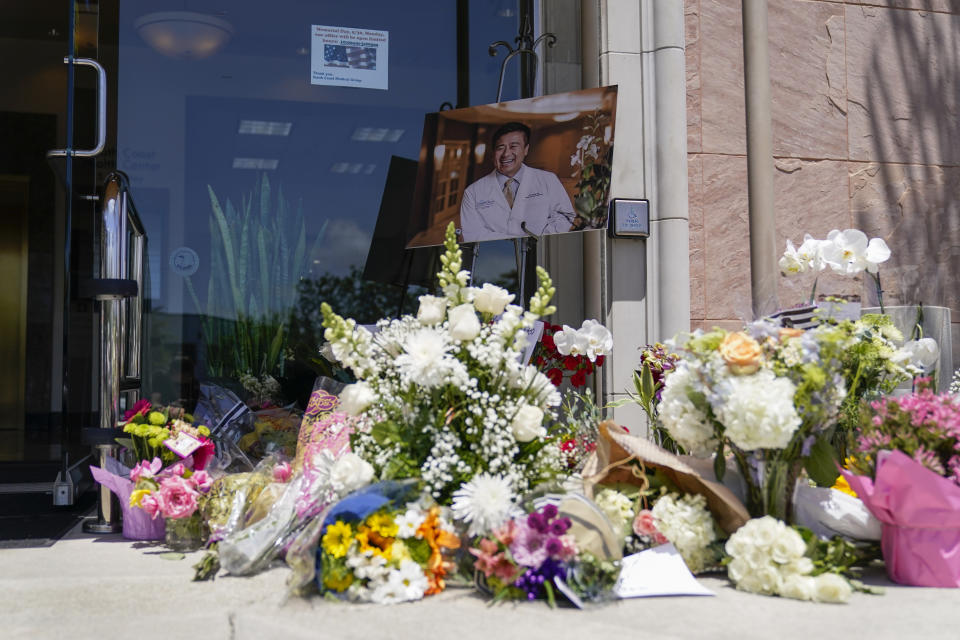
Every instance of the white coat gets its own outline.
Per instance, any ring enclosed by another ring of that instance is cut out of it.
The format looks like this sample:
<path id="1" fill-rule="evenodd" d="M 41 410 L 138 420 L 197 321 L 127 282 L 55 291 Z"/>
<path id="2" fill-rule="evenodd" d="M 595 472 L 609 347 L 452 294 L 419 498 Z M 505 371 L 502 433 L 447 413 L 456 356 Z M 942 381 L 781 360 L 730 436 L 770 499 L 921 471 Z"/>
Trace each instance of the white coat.
<path id="1" fill-rule="evenodd" d="M 508 205 L 494 171 L 467 186 L 462 199 L 460 213 L 460 220 L 463 242 L 504 239 L 569 231 L 575 215 L 573 206 L 567 193 L 557 177 L 552 173 L 524 165 L 512 210 Z M 526 232 L 520 223 L 525 223 Z"/>

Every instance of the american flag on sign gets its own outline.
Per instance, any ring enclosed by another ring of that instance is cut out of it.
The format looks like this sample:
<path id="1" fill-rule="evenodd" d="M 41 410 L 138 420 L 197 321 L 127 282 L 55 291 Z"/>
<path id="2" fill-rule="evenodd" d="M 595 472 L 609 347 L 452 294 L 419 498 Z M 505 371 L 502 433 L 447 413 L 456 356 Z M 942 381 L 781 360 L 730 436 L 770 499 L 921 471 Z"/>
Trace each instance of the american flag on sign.
<path id="1" fill-rule="evenodd" d="M 376 70 L 376 47 L 360 47 L 341 45 L 324 45 L 324 65 L 328 67 L 339 67 L 369 70 Z"/>

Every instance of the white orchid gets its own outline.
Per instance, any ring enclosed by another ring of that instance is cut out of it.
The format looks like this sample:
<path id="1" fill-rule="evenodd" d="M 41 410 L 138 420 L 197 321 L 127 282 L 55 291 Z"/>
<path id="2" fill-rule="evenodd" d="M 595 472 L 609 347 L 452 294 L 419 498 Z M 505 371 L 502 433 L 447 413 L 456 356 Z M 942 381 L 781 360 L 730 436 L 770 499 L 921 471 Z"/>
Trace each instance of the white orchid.
<path id="1" fill-rule="evenodd" d="M 880 238 L 874 238 L 868 241 L 866 234 L 856 229 L 848 229 L 843 231 L 833 230 L 828 234 L 827 239 L 822 245 L 822 252 L 824 260 L 834 271 L 847 275 L 855 275 L 865 270 L 872 274 L 876 274 L 879 269 L 879 264 L 888 260 L 891 254 L 890 250 L 884 241 Z"/>
<path id="2" fill-rule="evenodd" d="M 586 355 L 591 362 L 595 361 L 597 357 L 609 354 L 613 346 L 613 340 L 612 335 L 606 327 L 594 319 L 586 319 L 579 330 L 564 325 L 561 331 L 555 333 L 553 337 L 558 352 L 562 355 L 571 355 L 575 356 Z"/>

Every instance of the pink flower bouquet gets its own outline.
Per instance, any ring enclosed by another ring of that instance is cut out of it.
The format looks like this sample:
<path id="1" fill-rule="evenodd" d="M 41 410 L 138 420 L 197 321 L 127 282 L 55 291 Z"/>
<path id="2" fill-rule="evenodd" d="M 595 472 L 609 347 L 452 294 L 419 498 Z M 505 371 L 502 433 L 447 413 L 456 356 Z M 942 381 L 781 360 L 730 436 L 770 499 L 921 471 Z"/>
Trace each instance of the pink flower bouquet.
<path id="1" fill-rule="evenodd" d="M 103 469 L 91 465 L 90 469 L 94 478 L 97 482 L 111 490 L 118 498 L 122 513 L 122 534 L 124 538 L 135 540 L 162 540 L 165 535 L 165 524 L 163 519 L 153 519 L 150 514 L 141 509 L 130 506 L 130 496 L 134 492 L 135 482 L 126 476 L 130 470 L 112 458 L 107 458 L 107 468 Z"/>
<path id="2" fill-rule="evenodd" d="M 874 516 L 883 523 L 882 547 L 889 577 L 895 582 L 919 586 L 944 587 L 960 587 L 960 399 L 946 394 L 936 395 L 926 386 L 906 397 L 883 399 L 872 404 L 873 414 L 869 424 L 864 425 L 859 441 L 856 469 L 868 473 L 862 477 L 843 471 L 850 485 Z"/>

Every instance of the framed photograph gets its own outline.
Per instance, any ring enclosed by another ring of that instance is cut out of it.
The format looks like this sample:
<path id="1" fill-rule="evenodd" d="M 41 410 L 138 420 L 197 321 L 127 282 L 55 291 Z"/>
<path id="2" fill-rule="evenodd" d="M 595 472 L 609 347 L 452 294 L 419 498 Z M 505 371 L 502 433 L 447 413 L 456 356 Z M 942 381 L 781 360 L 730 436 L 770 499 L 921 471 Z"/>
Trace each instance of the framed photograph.
<path id="1" fill-rule="evenodd" d="M 441 244 L 447 224 L 454 221 L 461 242 L 475 242 L 601 229 L 607 226 L 609 191 L 612 165 L 617 95 L 617 86 L 612 86 L 434 113 L 425 118 L 413 204 L 407 228 L 408 249 Z"/>

